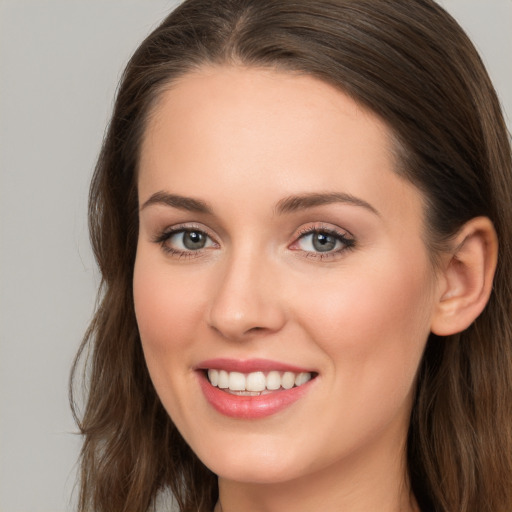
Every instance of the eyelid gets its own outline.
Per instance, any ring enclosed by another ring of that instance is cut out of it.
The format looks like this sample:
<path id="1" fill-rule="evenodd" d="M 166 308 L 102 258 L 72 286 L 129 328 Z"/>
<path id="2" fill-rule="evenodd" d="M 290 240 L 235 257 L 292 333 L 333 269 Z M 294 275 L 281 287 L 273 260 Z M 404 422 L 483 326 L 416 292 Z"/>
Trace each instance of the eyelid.
<path id="1" fill-rule="evenodd" d="M 194 250 L 186 250 L 176 249 L 166 246 L 166 243 L 170 238 L 179 233 L 195 231 L 200 232 L 207 236 L 212 241 L 214 245 L 218 247 L 219 244 L 216 238 L 206 226 L 196 223 L 182 223 L 170 226 L 169 226 L 160 231 L 152 238 L 152 242 L 160 245 L 164 251 L 174 256 L 181 258 L 192 258 L 201 256 L 206 251 L 212 247 L 207 247 Z"/>
<path id="2" fill-rule="evenodd" d="M 288 247 L 292 250 L 302 253 L 308 258 L 313 258 L 324 259 L 340 257 L 345 252 L 354 248 L 356 241 L 355 237 L 347 230 L 330 224 L 318 223 L 311 224 L 302 227 L 295 233 L 294 240 Z M 339 248 L 340 249 L 325 252 L 317 251 L 306 251 L 297 247 L 293 247 L 302 239 L 315 233 L 325 233 L 333 236 L 343 243 L 343 247 Z"/>
<path id="3" fill-rule="evenodd" d="M 288 248 L 304 255 L 309 258 L 325 259 L 338 257 L 348 250 L 353 249 L 356 242 L 355 238 L 348 230 L 329 224 L 316 222 L 302 227 L 296 231 L 292 243 L 288 245 Z M 159 244 L 165 252 L 179 258 L 189 258 L 200 257 L 208 250 L 212 248 L 212 246 L 200 248 L 196 250 L 190 249 L 183 250 L 170 247 L 165 244 L 171 237 L 179 233 L 190 231 L 197 231 L 202 233 L 209 238 L 216 248 L 220 247 L 216 235 L 212 234 L 210 229 L 202 224 L 193 222 L 195 223 L 181 223 L 169 226 L 163 229 L 152 238 L 152 242 Z M 338 249 L 324 252 L 320 251 L 308 251 L 296 246 L 302 238 L 315 233 L 325 233 L 334 237 L 342 243 L 342 247 Z"/>
<path id="4" fill-rule="evenodd" d="M 294 237 L 299 238 L 304 235 L 315 232 L 325 232 L 329 233 L 349 239 L 355 239 L 354 235 L 346 229 L 335 226 L 331 224 L 326 223 L 316 222 L 305 226 L 301 226 Z"/>

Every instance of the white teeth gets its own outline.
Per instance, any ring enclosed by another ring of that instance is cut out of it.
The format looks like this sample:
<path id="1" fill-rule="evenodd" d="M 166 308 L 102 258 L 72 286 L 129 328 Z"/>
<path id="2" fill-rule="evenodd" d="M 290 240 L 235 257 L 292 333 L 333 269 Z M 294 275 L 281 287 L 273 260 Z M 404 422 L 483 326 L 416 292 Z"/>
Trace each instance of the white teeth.
<path id="1" fill-rule="evenodd" d="M 285 372 L 282 377 L 281 381 L 283 389 L 290 389 L 294 386 L 295 382 L 295 374 L 291 372 Z"/>
<path id="2" fill-rule="evenodd" d="M 209 371 L 208 369 L 208 377 L 210 381 L 213 386 L 217 386 L 219 382 L 219 371 L 214 369 L 210 369 Z"/>
<path id="3" fill-rule="evenodd" d="M 222 389 L 226 389 L 229 388 L 229 373 L 223 370 L 219 370 L 218 383 L 218 387 Z"/>
<path id="4" fill-rule="evenodd" d="M 229 375 L 229 389 L 232 391 L 243 391 L 247 388 L 245 388 L 246 384 L 246 378 L 244 374 L 237 372 L 230 372 Z"/>
<path id="5" fill-rule="evenodd" d="M 208 369 L 208 379 L 213 386 L 236 392 L 264 392 L 265 390 L 274 391 L 282 388 L 286 390 L 293 388 L 295 386 L 300 386 L 308 382 L 312 378 L 312 374 L 308 372 L 295 373 L 287 371 L 282 373 L 278 371 L 271 371 L 266 375 L 262 372 L 253 372 L 248 374 L 244 374 L 240 372 L 228 372 L 224 370 Z"/>
<path id="6" fill-rule="evenodd" d="M 281 376 L 280 372 L 276 371 L 271 371 L 267 376 L 266 381 L 267 379 L 266 388 L 269 390 L 276 390 L 280 388 L 281 386 Z"/>
<path id="7" fill-rule="evenodd" d="M 262 391 L 266 389 L 266 378 L 263 372 L 255 372 L 247 375 L 246 382 L 246 391 Z"/>
<path id="8" fill-rule="evenodd" d="M 303 373 L 299 373 L 295 378 L 295 384 L 296 386 L 300 386 L 311 380 L 311 374 L 307 372 L 301 372 Z"/>

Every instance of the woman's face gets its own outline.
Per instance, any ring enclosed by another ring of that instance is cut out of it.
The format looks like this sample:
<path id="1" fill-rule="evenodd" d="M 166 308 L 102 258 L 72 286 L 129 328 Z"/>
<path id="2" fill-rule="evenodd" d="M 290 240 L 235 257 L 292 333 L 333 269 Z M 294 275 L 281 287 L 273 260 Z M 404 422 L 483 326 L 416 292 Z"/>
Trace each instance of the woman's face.
<path id="1" fill-rule="evenodd" d="M 396 174 L 390 131 L 382 121 L 336 89 L 311 77 L 258 69 L 218 67 L 187 75 L 164 92 L 148 124 L 142 147 L 139 178 L 140 228 L 134 276 L 135 309 L 146 361 L 158 395 L 183 437 L 206 465 L 223 478 L 247 482 L 282 482 L 324 470 L 343 471 L 350 466 L 376 472 L 403 455 L 416 373 L 429 332 L 439 286 L 423 240 L 422 196 L 418 190 Z"/>

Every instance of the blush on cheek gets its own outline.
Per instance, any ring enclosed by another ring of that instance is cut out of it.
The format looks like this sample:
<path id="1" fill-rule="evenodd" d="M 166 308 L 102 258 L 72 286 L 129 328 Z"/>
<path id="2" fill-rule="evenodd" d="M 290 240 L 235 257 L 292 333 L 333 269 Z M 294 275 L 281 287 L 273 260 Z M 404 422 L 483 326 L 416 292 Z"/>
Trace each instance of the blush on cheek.
<path id="1" fill-rule="evenodd" d="M 191 335 L 191 326 L 200 324 L 202 305 L 201 299 L 193 289 L 183 288 L 182 284 L 161 272 L 154 272 L 155 265 L 136 265 L 133 284 L 135 312 L 143 345 L 146 352 L 150 349 L 156 355 L 161 355 L 182 348 L 189 343 Z"/>
<path id="2" fill-rule="evenodd" d="M 168 278 L 161 272 L 154 272 L 155 265 L 139 265 L 135 267 L 133 287 L 135 311 L 145 360 L 152 381 L 158 395 L 169 414 L 176 409 L 176 399 L 182 395 L 175 392 L 174 379 L 187 370 L 187 364 L 176 367 L 177 359 L 176 354 L 181 355 L 178 361 L 182 363 L 187 360 L 187 350 L 191 344 L 191 337 L 190 326 L 197 324 L 196 309 L 189 307 L 195 299 L 190 297 L 185 298 L 183 294 L 177 293 L 178 288 L 174 287 Z"/>
<path id="3" fill-rule="evenodd" d="M 316 338 L 326 351 L 340 355 L 340 361 L 346 361 L 346 371 L 351 374 L 355 371 L 368 372 L 368 376 L 379 375 L 392 377 L 392 372 L 407 373 L 406 381 L 412 380 L 429 332 L 429 322 L 428 309 L 425 298 L 425 290 L 429 283 L 421 272 L 411 273 L 397 271 L 394 278 L 389 280 L 387 273 L 367 273 L 359 275 L 355 272 L 343 280 L 343 287 L 321 288 L 322 299 L 308 295 L 307 303 L 303 302 L 302 307 L 310 319 L 310 332 L 316 332 Z M 384 359 L 390 364 L 381 364 Z"/>

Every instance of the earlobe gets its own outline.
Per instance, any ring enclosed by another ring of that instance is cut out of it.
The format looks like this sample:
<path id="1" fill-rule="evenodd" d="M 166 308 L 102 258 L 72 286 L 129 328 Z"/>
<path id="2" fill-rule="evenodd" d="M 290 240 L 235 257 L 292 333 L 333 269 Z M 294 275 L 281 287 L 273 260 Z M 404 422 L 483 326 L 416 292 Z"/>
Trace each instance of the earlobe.
<path id="1" fill-rule="evenodd" d="M 440 281 L 442 284 L 432 320 L 431 330 L 435 335 L 446 336 L 460 332 L 467 328 L 480 315 L 488 301 L 492 290 L 492 283 L 497 263 L 498 243 L 497 236 L 492 222 L 486 217 L 477 217 L 467 222 L 461 229 L 453 241 L 453 250 L 446 257 L 441 270 L 442 274 Z"/>

